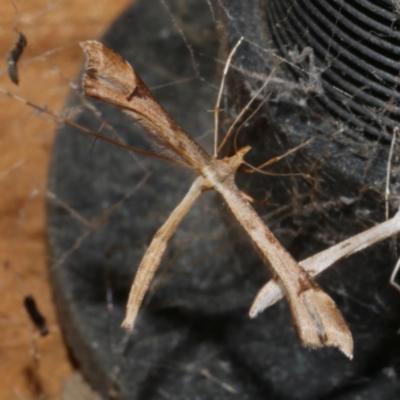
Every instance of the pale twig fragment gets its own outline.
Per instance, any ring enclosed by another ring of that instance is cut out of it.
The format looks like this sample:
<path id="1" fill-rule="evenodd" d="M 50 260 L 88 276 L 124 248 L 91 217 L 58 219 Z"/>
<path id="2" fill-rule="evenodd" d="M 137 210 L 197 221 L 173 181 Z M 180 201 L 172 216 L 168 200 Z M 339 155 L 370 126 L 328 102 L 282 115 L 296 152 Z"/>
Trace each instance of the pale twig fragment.
<path id="1" fill-rule="evenodd" d="M 394 146 L 396 141 L 396 136 L 397 138 L 399 130 L 396 126 L 393 130 L 391 143 L 388 157 L 387 166 L 386 182 L 385 195 L 385 216 L 387 221 L 389 218 L 389 208 L 390 188 L 390 183 L 391 167 L 391 163 L 393 155 Z"/>
<path id="2" fill-rule="evenodd" d="M 395 280 L 395 279 L 400 268 L 400 258 L 399 258 L 391 275 L 390 279 L 390 283 L 396 290 L 400 291 L 400 286 Z"/>
<path id="3" fill-rule="evenodd" d="M 311 347 L 336 346 L 351 359 L 353 346 L 351 334 L 340 312 L 327 294 L 322 291 L 319 287 L 280 244 L 258 215 L 241 194 L 234 181 L 234 177 L 243 160 L 244 156 L 251 148 L 240 149 L 234 156 L 221 159 L 212 158 L 174 121 L 158 103 L 138 76 L 124 59 L 98 42 L 88 41 L 81 44 L 87 56 L 87 63 L 83 83 L 85 94 L 121 107 L 135 121 L 142 125 L 157 139 L 185 161 L 202 178 L 197 178 L 191 190 L 195 190 L 197 182 L 202 182 L 201 191 L 214 189 L 220 193 L 237 219 L 244 228 L 262 257 L 269 262 L 285 289 L 296 327 L 303 344 Z M 122 325 L 131 327 L 150 282 L 160 262 L 168 240 L 194 200 L 200 193 L 196 192 L 196 196 L 190 195 L 180 204 L 157 234 L 144 257 L 134 284 L 128 306 L 128 316 Z M 236 120 L 220 146 L 224 145 L 236 122 Z M 266 87 L 266 82 L 259 91 Z"/>
<path id="4" fill-rule="evenodd" d="M 372 245 L 388 238 L 400 232 L 400 211 L 393 218 L 350 238 L 344 241 L 298 263 L 313 277 L 317 275 L 338 261 L 347 257 Z M 255 317 L 265 309 L 273 305 L 285 295 L 277 280 L 272 279 L 258 292 L 249 312 L 250 317 Z"/>
<path id="5" fill-rule="evenodd" d="M 203 368 L 203 369 L 200 370 L 200 374 L 206 378 L 209 379 L 220 386 L 224 389 L 230 393 L 235 394 L 239 394 L 239 391 L 236 389 L 231 385 L 212 375 L 208 369 Z"/>

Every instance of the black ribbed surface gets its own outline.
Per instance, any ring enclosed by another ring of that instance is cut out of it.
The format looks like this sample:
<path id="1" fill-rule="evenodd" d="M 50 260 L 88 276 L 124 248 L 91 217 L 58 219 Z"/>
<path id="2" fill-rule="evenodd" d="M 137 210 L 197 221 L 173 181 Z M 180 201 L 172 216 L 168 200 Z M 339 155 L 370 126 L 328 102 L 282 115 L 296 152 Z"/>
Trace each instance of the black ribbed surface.
<path id="1" fill-rule="evenodd" d="M 317 67 L 323 70 L 322 79 L 324 94 L 313 97 L 310 104 L 320 110 L 322 105 L 334 117 L 340 119 L 355 131 L 374 138 L 390 138 L 394 127 L 400 124 L 400 92 L 399 88 L 400 78 L 400 31 L 400 14 L 395 13 L 390 0 L 373 1 L 359 0 L 270 0 L 265 5 L 267 20 L 275 42 L 286 58 L 290 59 L 289 52 L 297 47 L 300 53 L 305 47 L 311 47 L 314 52 Z M 294 73 L 307 79 L 307 75 L 298 68 L 292 68 Z"/>

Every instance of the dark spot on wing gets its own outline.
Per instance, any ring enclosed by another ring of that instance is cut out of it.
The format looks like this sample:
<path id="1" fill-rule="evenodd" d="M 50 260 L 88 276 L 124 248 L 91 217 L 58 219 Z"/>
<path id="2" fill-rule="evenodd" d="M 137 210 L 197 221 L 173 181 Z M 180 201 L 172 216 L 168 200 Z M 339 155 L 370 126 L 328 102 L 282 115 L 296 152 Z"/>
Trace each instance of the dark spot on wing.
<path id="1" fill-rule="evenodd" d="M 310 289 L 310 283 L 313 282 L 313 281 L 309 279 L 305 276 L 300 275 L 299 280 L 299 284 L 300 288 L 297 294 L 299 296 L 304 292 Z M 317 290 L 318 289 L 319 289 L 317 285 L 315 285 Z"/>
<path id="2" fill-rule="evenodd" d="M 136 77 L 137 81 L 137 84 L 133 91 L 128 95 L 127 100 L 128 101 L 130 101 L 135 97 L 139 99 L 145 99 L 151 97 L 151 95 L 144 83 L 139 79 L 141 78 Z"/>

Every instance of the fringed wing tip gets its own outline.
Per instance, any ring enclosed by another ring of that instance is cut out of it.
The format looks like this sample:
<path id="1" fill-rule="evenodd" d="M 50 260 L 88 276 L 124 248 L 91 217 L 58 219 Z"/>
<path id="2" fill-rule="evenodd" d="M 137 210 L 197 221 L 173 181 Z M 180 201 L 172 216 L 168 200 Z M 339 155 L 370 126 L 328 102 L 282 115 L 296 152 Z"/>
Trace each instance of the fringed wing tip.
<path id="1" fill-rule="evenodd" d="M 139 79 L 129 63 L 122 57 L 110 48 L 97 41 L 91 40 L 79 42 L 86 56 L 86 60 L 82 82 L 83 87 L 86 95 L 98 98 L 118 106 L 125 107 L 129 104 L 129 99 L 126 97 L 134 91 L 138 83 Z"/>
<path id="2" fill-rule="evenodd" d="M 351 361 L 353 358 L 353 342 L 351 334 L 347 335 L 346 335 L 339 340 L 334 340 L 326 341 L 320 344 L 321 345 L 310 344 L 312 345 L 302 342 L 303 346 L 308 348 L 311 349 L 318 349 L 322 347 L 335 347 L 341 352 Z"/>
<path id="3" fill-rule="evenodd" d="M 335 332 L 332 331 L 328 333 L 327 341 L 323 344 L 327 346 L 335 347 L 343 353 L 347 357 L 351 360 L 353 359 L 353 340 L 352 335 L 350 331 L 341 314 L 339 315 L 343 320 L 343 325 L 338 327 L 341 329 L 336 329 Z M 335 327 L 332 328 L 335 329 Z"/>
<path id="4" fill-rule="evenodd" d="M 88 40 L 84 41 L 78 42 L 83 51 L 86 57 L 85 62 L 85 72 L 93 67 L 93 63 L 99 58 L 98 56 L 103 50 L 105 46 L 100 43 L 100 42 L 93 40 Z"/>
<path id="5" fill-rule="evenodd" d="M 264 285 L 257 294 L 250 308 L 249 313 L 250 318 L 254 318 L 257 316 L 267 308 L 271 306 L 277 302 L 280 298 L 281 293 L 281 289 L 279 285 L 280 284 L 273 280 Z"/>
<path id="6" fill-rule="evenodd" d="M 88 92 L 89 87 L 91 87 L 90 83 L 93 77 L 91 76 L 90 76 L 89 72 L 92 67 L 93 61 L 93 56 L 92 58 L 93 51 L 92 51 L 96 46 L 101 45 L 99 42 L 92 40 L 89 40 L 85 41 L 78 42 L 81 47 L 85 55 L 85 59 L 84 72 L 82 78 L 82 87 L 86 95 L 91 95 Z"/>
<path id="7" fill-rule="evenodd" d="M 302 296 L 309 318 L 304 318 L 303 321 L 297 320 L 296 323 L 299 333 L 300 338 L 305 346 L 314 347 L 321 347 L 328 346 L 337 348 L 351 360 L 353 356 L 353 341 L 351 333 L 343 316 L 332 299 L 324 292 L 317 287 L 304 292 Z M 307 320 L 311 322 L 312 326 L 307 323 Z"/>
<path id="8" fill-rule="evenodd" d="M 337 348 L 350 360 L 354 359 L 353 358 L 353 342 L 351 334 L 350 334 L 348 338 L 346 338 L 343 340 L 338 344 L 332 344 L 330 345 Z"/>
<path id="9" fill-rule="evenodd" d="M 263 306 L 263 304 L 261 304 L 260 299 L 259 297 L 256 297 L 249 311 L 249 317 L 253 319 L 263 312 L 266 307 Z"/>
<path id="10" fill-rule="evenodd" d="M 122 322 L 121 327 L 126 329 L 127 330 L 131 332 L 133 331 L 133 323 L 132 323 L 126 319 Z"/>

